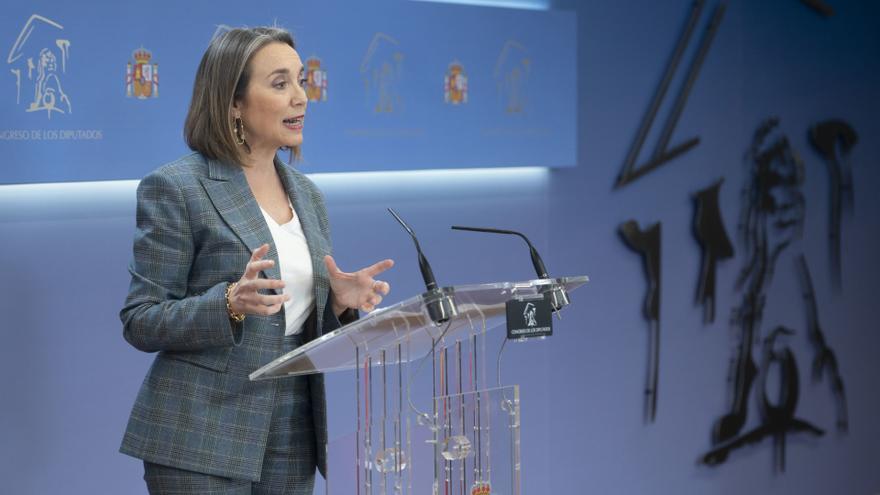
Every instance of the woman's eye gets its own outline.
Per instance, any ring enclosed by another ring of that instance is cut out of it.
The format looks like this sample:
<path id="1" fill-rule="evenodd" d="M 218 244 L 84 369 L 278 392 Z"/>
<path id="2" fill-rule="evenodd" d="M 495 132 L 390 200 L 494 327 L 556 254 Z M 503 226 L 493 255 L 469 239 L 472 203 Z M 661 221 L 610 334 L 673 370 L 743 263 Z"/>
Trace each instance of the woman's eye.
<path id="1" fill-rule="evenodd" d="M 286 81 L 281 81 L 274 84 L 274 87 L 278 89 L 283 89 L 286 87 L 287 83 Z"/>
<path id="2" fill-rule="evenodd" d="M 305 87 L 308 81 L 308 77 L 304 77 L 300 79 L 299 83 L 301 87 Z"/>

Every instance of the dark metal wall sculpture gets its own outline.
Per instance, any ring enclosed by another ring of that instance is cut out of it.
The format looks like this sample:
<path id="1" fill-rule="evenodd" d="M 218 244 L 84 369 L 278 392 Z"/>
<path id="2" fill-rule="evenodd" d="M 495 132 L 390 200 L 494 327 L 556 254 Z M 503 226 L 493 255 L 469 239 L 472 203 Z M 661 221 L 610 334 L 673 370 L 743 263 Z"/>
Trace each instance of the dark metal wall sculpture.
<path id="1" fill-rule="evenodd" d="M 821 0 L 801 0 L 803 4 L 808 6 L 813 9 L 821 15 L 825 17 L 830 17 L 834 15 L 834 11 L 832 7 Z"/>
<path id="2" fill-rule="evenodd" d="M 772 279 L 777 257 L 800 233 L 804 215 L 804 199 L 799 188 L 803 180 L 803 164 L 785 136 L 777 135 L 779 119 L 770 119 L 760 126 L 754 137 L 748 158 L 750 172 L 748 184 L 743 193 L 743 205 L 740 233 L 746 248 L 747 260 L 737 281 L 737 287 L 743 291 L 741 303 L 734 311 L 732 323 L 738 330 L 739 343 L 732 360 L 728 379 L 729 387 L 729 410 L 715 421 L 712 433 L 712 441 L 715 448 L 703 457 L 703 462 L 714 465 L 725 461 L 729 452 L 748 443 L 740 434 L 747 420 L 749 396 L 758 371 L 752 355 L 753 344 L 758 339 L 767 287 Z"/>
<path id="3" fill-rule="evenodd" d="M 761 125 L 755 135 L 748 156 L 750 163 L 750 179 L 743 193 L 743 207 L 739 229 L 748 250 L 748 263 L 741 271 L 737 284 L 740 288 L 747 279 L 752 278 L 756 290 L 763 290 L 764 277 L 772 277 L 772 270 L 779 255 L 802 231 L 805 203 L 800 187 L 804 177 L 803 161 L 784 135 L 778 135 L 778 118 L 770 118 Z"/>
<path id="4" fill-rule="evenodd" d="M 724 179 L 717 180 L 712 186 L 697 192 L 694 196 L 696 207 L 693 226 L 694 234 L 702 249 L 702 261 L 696 298 L 698 303 L 703 305 L 704 313 L 704 323 L 714 322 L 715 310 L 716 267 L 717 261 L 731 258 L 734 254 L 733 246 L 726 232 L 719 208 L 719 191 Z"/>
<path id="5" fill-rule="evenodd" d="M 840 374 L 835 354 L 826 342 L 823 331 L 819 322 L 818 307 L 808 266 L 804 256 L 800 255 L 797 261 L 800 280 L 807 312 L 808 333 L 809 339 L 813 346 L 815 354 L 812 364 L 812 377 L 814 382 L 821 381 L 824 373 L 829 379 L 832 392 L 835 400 L 837 413 L 837 431 L 844 433 L 848 431 L 848 420 L 847 405 L 843 380 Z"/>
<path id="6" fill-rule="evenodd" d="M 634 141 L 627 155 L 614 187 L 619 188 L 624 186 L 690 150 L 700 142 L 700 137 L 694 137 L 670 148 L 670 141 L 725 13 L 726 3 L 722 2 L 716 6 L 685 76 L 681 87 L 663 126 L 653 152 L 647 161 L 636 168 L 636 162 L 678 67 L 689 44 L 705 6 L 705 0 L 694 0 L 684 30 L 676 43 L 659 85 L 640 124 Z M 648 358 L 648 373 L 645 394 L 645 420 L 652 423 L 656 416 L 659 366 L 660 324 L 659 316 L 660 258 L 660 222 L 641 232 L 636 222 L 630 221 L 621 225 L 619 230 L 626 243 L 644 257 L 649 287 L 645 303 L 645 315 L 650 323 L 650 344 Z M 710 296 L 714 301 L 714 282 Z"/>
<path id="7" fill-rule="evenodd" d="M 746 445 L 761 442 L 765 437 L 772 436 L 774 445 L 774 466 L 777 471 L 785 471 L 785 440 L 788 433 L 804 432 L 821 437 L 825 432 L 806 421 L 795 417 L 795 412 L 799 396 L 799 388 L 798 367 L 793 353 L 787 346 L 780 350 L 776 350 L 774 345 L 779 335 L 792 335 L 793 331 L 780 325 L 764 340 L 761 363 L 761 371 L 758 377 L 759 385 L 758 404 L 761 417 L 761 424 L 748 432 L 720 443 L 703 457 L 703 462 L 710 465 L 715 465 L 723 462 L 731 451 Z M 774 403 L 768 397 L 767 390 L 771 367 L 778 364 L 780 381 L 778 401 Z"/>
<path id="8" fill-rule="evenodd" d="M 687 73 L 682 87 L 675 100 L 669 115 L 663 127 L 655 149 L 648 161 L 637 168 L 634 167 L 642 147 L 692 35 L 704 7 L 705 0 L 696 0 L 693 4 L 684 31 L 676 44 L 671 58 L 667 66 L 660 83 L 647 111 L 642 120 L 631 148 L 627 155 L 622 169 L 616 183 L 615 189 L 624 186 L 693 148 L 700 142 L 700 137 L 694 137 L 669 149 L 669 142 L 679 119 L 726 10 L 726 4 L 722 3 L 716 7 Z"/>
<path id="9" fill-rule="evenodd" d="M 636 221 L 630 220 L 620 225 L 619 230 L 620 234 L 627 245 L 643 257 L 648 286 L 643 309 L 644 315 L 649 322 L 649 340 L 648 363 L 645 393 L 645 420 L 651 422 L 655 421 L 657 405 L 659 365 L 660 326 L 660 295 L 661 223 L 656 223 L 644 230 L 640 229 Z"/>
<path id="10" fill-rule="evenodd" d="M 789 347 L 775 348 L 780 336 L 795 334 L 793 330 L 779 326 L 765 338 L 759 368 L 752 357 L 752 344 L 760 339 L 760 330 L 766 295 L 780 254 L 800 235 L 805 214 L 805 202 L 801 189 L 804 176 L 804 164 L 785 136 L 779 133 L 779 120 L 774 118 L 764 122 L 756 132 L 748 156 L 750 175 L 743 196 L 740 232 L 747 251 L 747 260 L 737 280 L 737 288 L 742 291 L 742 303 L 733 311 L 732 323 L 738 331 L 739 343 L 731 363 L 729 378 L 730 405 L 728 411 L 716 420 L 712 433 L 713 447 L 701 457 L 701 463 L 714 466 L 725 462 L 730 453 L 744 446 L 760 442 L 767 437 L 772 437 L 774 445 L 774 467 L 777 472 L 785 471 L 785 437 L 796 432 L 821 437 L 825 431 L 795 415 L 800 390 L 796 358 Z M 814 349 L 812 376 L 815 383 L 827 376 L 835 400 L 838 432 L 846 432 L 848 428 L 847 406 L 844 386 L 835 354 L 827 343 L 819 322 L 818 307 L 806 258 L 801 253 L 796 264 L 807 314 L 807 335 Z M 834 150 L 839 142 L 847 151 L 855 143 L 855 135 L 834 120 L 811 129 L 811 137 L 819 150 Z M 760 424 L 743 433 L 748 418 L 748 402 L 755 379 L 758 385 L 754 395 L 760 412 Z M 774 366 L 779 368 L 778 401 L 768 399 L 768 379 Z M 709 188 L 699 193 L 709 196 L 713 189 Z"/>
<path id="11" fill-rule="evenodd" d="M 841 236 L 841 221 L 842 211 L 851 212 L 853 205 L 853 186 L 851 168 L 848 158 L 850 152 L 858 141 L 857 133 L 849 124 L 840 120 L 829 120 L 813 125 L 809 131 L 809 140 L 825 161 L 829 170 L 830 198 L 829 235 L 831 259 L 832 279 L 835 289 L 841 289 L 841 256 L 840 252 Z"/>
<path id="12" fill-rule="evenodd" d="M 732 356 L 728 377 L 728 409 L 717 418 L 712 429 L 712 448 L 700 458 L 702 463 L 715 466 L 724 462 L 733 451 L 770 437 L 774 445 L 774 468 L 785 471 L 786 436 L 797 433 L 821 437 L 823 430 L 796 416 L 799 393 L 798 366 L 790 347 L 776 348 L 781 336 L 795 333 L 781 325 L 763 339 L 760 363 L 756 363 L 753 347 L 762 340 L 761 329 L 766 299 L 780 255 L 801 235 L 805 216 L 805 200 L 801 190 L 805 165 L 784 134 L 779 133 L 779 119 L 767 119 L 756 132 L 748 154 L 749 178 L 743 192 L 739 230 L 746 258 L 736 282 L 739 300 L 730 320 L 739 340 Z M 650 156 L 640 165 L 635 165 L 704 10 L 706 0 L 695 0 L 655 93 L 637 131 L 614 186 L 620 189 L 699 145 L 699 135 L 670 147 L 670 140 L 726 11 L 725 1 L 716 5 Z M 659 221 L 642 230 L 634 219 L 621 223 L 618 230 L 625 243 L 642 256 L 648 285 L 643 311 L 649 323 L 649 345 L 644 407 L 645 422 L 655 422 L 658 398 L 660 331 L 660 297 L 661 225 Z M 703 308 L 704 324 L 715 321 L 717 263 L 734 256 L 734 247 L 726 231 L 718 204 L 723 178 L 694 194 L 695 212 L 692 231 L 703 252 L 696 299 Z M 855 132 L 845 121 L 828 120 L 810 129 L 810 141 L 827 163 L 831 178 L 831 255 L 835 286 L 840 288 L 840 212 L 852 206 L 852 180 L 847 158 L 857 139 Z M 814 382 L 828 376 L 837 407 L 837 429 L 845 433 L 848 426 L 846 398 L 835 355 L 826 342 L 819 323 L 817 306 L 806 261 L 800 256 L 798 268 L 809 321 L 808 336 L 815 350 L 812 369 Z M 749 399 L 755 397 L 760 414 L 756 426 L 748 429 Z M 819 0 L 801 0 L 827 17 L 834 11 Z M 779 376 L 778 396 L 774 402 L 767 396 L 770 377 Z M 772 375 L 771 368 L 780 372 Z"/>

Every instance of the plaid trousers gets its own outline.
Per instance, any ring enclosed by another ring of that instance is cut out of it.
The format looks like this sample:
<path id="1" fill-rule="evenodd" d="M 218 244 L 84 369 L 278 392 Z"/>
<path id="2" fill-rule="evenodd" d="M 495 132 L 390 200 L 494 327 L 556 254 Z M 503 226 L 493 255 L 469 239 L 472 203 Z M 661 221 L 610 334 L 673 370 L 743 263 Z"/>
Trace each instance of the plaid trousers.
<path id="1" fill-rule="evenodd" d="M 275 380 L 275 399 L 260 479 L 258 482 L 220 477 L 156 464 L 145 461 L 145 478 L 150 495 L 313 495 L 316 467 L 316 444 L 308 377 L 290 377 Z M 292 350 L 301 343 L 301 335 L 291 335 L 284 338 L 286 350 Z"/>

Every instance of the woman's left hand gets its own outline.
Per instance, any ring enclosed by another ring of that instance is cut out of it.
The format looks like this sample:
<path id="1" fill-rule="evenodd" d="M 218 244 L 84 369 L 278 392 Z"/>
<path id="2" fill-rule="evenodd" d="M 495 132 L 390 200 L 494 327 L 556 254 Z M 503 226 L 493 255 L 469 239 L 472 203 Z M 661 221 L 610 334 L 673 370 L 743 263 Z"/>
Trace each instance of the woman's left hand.
<path id="1" fill-rule="evenodd" d="M 387 282 L 376 280 L 373 277 L 392 267 L 394 263 L 391 259 L 384 260 L 352 273 L 344 272 L 340 270 L 331 256 L 327 255 L 324 259 L 329 275 L 330 284 L 333 294 L 333 312 L 338 316 L 348 308 L 355 308 L 368 312 L 373 310 L 382 300 L 382 296 L 387 295 L 390 290 L 390 286 Z"/>

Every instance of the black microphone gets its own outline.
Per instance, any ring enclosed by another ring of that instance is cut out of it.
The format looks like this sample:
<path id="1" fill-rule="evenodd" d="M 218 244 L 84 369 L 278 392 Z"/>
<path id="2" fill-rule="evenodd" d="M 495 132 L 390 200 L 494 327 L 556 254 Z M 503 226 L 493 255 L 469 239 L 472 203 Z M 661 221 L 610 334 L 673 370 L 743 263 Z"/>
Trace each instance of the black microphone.
<path id="1" fill-rule="evenodd" d="M 439 324 L 447 321 L 458 314 L 457 309 L 451 296 L 451 289 L 447 288 L 440 289 L 437 284 L 433 272 L 427 259 L 423 253 L 417 238 L 410 226 L 391 208 L 387 209 L 392 215 L 410 235 L 414 242 L 418 254 L 419 266 L 426 288 L 426 292 L 422 295 L 430 317 L 434 323 Z"/>
<path id="2" fill-rule="evenodd" d="M 458 230 L 480 232 L 513 235 L 521 237 L 527 244 L 529 248 L 531 259 L 537 275 L 541 279 L 551 279 L 538 252 L 533 245 L 525 235 L 519 232 L 508 230 L 479 227 L 451 226 L 452 230 Z M 563 287 L 560 284 L 554 283 L 548 286 L 542 286 L 539 290 L 549 296 L 551 305 L 556 311 L 569 304 L 569 297 Z"/>

